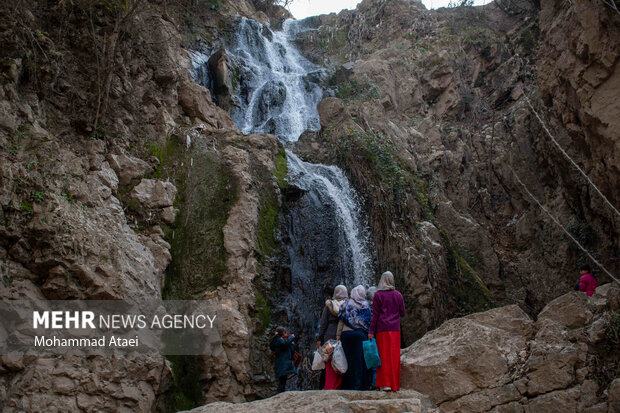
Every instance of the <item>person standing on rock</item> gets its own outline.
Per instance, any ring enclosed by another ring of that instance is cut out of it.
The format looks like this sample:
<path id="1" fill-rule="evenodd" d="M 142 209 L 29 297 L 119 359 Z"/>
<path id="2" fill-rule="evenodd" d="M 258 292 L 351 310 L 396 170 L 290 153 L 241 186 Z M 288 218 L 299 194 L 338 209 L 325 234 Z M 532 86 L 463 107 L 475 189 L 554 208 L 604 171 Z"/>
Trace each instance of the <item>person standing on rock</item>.
<path id="1" fill-rule="evenodd" d="M 594 276 L 592 275 L 592 271 L 590 266 L 586 264 L 580 267 L 580 279 L 576 287 L 578 286 L 579 291 L 586 292 L 587 296 L 592 296 L 598 286 L 598 282 Z"/>
<path id="2" fill-rule="evenodd" d="M 366 291 L 364 287 L 360 285 L 351 290 L 351 298 L 346 300 L 340 308 L 339 316 L 340 320 L 338 325 L 337 336 L 337 340 L 341 341 L 344 352 L 347 360 L 348 368 L 343 377 L 341 388 L 347 390 L 364 390 L 368 388 L 368 371 L 363 354 L 363 342 L 368 334 L 371 317 L 370 305 L 366 299 Z"/>
<path id="3" fill-rule="evenodd" d="M 343 285 L 339 285 L 335 287 L 332 299 L 325 300 L 325 306 L 322 312 L 318 336 L 317 347 L 319 347 L 326 341 L 331 339 L 335 340 L 339 322 L 339 312 L 341 307 L 344 303 L 348 296 L 347 288 Z M 332 368 L 331 363 L 327 362 L 325 370 L 325 390 L 332 390 L 339 389 L 342 382 L 342 375 L 337 372 Z"/>
<path id="4" fill-rule="evenodd" d="M 286 384 L 289 377 L 290 377 L 298 373 L 293 362 L 292 357 L 296 346 L 294 341 L 296 336 L 287 334 L 285 327 L 277 327 L 275 335 L 270 344 L 270 349 L 274 352 L 276 356 L 274 368 L 278 383 L 277 393 L 285 392 Z"/>
<path id="5" fill-rule="evenodd" d="M 398 391 L 400 387 L 401 376 L 400 355 L 400 344 L 401 340 L 400 325 L 400 318 L 405 316 L 405 308 L 402 294 L 395 289 L 394 277 L 391 272 L 387 271 L 382 274 L 376 293 L 373 298 L 372 317 L 368 339 L 372 339 L 375 335 L 381 363 L 377 370 L 376 381 L 375 385 L 383 390 L 390 391 Z"/>

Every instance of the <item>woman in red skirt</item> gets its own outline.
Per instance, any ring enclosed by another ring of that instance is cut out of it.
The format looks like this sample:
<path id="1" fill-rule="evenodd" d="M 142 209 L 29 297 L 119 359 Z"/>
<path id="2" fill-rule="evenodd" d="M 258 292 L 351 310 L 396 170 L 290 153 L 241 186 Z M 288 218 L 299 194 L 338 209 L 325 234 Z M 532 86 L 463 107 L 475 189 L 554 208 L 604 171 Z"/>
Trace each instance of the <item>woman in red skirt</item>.
<path id="1" fill-rule="evenodd" d="M 327 341 L 331 339 L 335 340 L 336 338 L 339 321 L 339 314 L 340 308 L 348 297 L 347 288 L 343 285 L 339 285 L 334 288 L 333 298 L 330 300 L 326 300 L 322 314 L 320 324 L 320 328 L 318 336 L 317 348 Z M 326 362 L 325 373 L 325 381 L 324 390 L 335 390 L 340 388 L 342 382 L 343 376 L 337 372 L 331 367 L 331 361 Z"/>
<path id="2" fill-rule="evenodd" d="M 372 308 L 372 318 L 368 338 L 370 339 L 376 336 L 376 341 L 382 366 L 377 369 L 376 381 L 375 385 L 383 390 L 390 391 L 398 391 L 400 387 L 401 368 L 400 363 L 400 318 L 405 316 L 405 310 L 404 301 L 401 293 L 395 290 L 394 277 L 391 272 L 387 271 L 382 274 L 377 291 L 374 296 Z"/>

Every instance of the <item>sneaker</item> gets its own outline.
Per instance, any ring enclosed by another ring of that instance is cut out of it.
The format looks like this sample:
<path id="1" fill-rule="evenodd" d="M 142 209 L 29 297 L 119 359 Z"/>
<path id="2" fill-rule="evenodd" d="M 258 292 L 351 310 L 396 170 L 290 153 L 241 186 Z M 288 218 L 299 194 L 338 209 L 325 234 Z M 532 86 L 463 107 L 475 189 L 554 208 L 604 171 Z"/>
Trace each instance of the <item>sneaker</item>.
<path id="1" fill-rule="evenodd" d="M 391 391 L 393 390 L 389 387 L 382 387 L 381 390 L 383 391 L 387 391 L 385 392 L 389 391 Z"/>

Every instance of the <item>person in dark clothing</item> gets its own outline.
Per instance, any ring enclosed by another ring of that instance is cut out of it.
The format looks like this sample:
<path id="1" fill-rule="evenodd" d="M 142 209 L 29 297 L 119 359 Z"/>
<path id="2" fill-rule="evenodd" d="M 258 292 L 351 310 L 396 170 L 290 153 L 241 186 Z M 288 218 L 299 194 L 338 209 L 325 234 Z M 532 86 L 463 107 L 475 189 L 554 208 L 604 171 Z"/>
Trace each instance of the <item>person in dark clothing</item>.
<path id="1" fill-rule="evenodd" d="M 343 377 L 341 389 L 348 390 L 366 390 L 369 386 L 369 376 L 363 353 L 363 343 L 366 339 L 369 329 L 371 318 L 371 313 L 370 306 L 366 298 L 366 291 L 364 287 L 360 285 L 352 289 L 350 298 L 341 306 L 339 316 L 340 319 L 337 332 L 337 340 L 340 340 L 347 360 L 348 368 Z"/>
<path id="2" fill-rule="evenodd" d="M 298 373 L 293 362 L 292 357 L 296 347 L 294 335 L 287 335 L 286 329 L 283 327 L 277 327 L 275 335 L 270 344 L 270 348 L 274 352 L 276 357 L 274 367 L 275 373 L 278 380 L 278 385 L 277 392 L 280 393 L 285 391 L 286 385 L 288 378 Z"/>
<path id="3" fill-rule="evenodd" d="M 317 347 L 319 347 L 328 340 L 333 339 L 335 340 L 338 327 L 339 319 L 338 315 L 341 306 L 348 297 L 347 288 L 343 285 L 337 285 L 334 290 L 333 296 L 331 300 L 326 300 L 323 310 L 320 323 L 320 327 L 317 339 Z M 327 362 L 325 370 L 325 377 L 324 390 L 331 390 L 339 389 L 342 381 L 342 375 L 336 372 L 332 367 L 330 362 Z"/>

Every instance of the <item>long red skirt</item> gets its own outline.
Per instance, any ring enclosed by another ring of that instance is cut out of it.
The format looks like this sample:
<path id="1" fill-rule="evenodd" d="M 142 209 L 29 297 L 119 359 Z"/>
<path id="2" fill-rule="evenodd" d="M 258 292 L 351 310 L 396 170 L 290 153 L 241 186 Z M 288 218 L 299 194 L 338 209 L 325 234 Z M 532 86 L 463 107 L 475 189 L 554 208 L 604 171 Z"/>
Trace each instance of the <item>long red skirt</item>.
<path id="1" fill-rule="evenodd" d="M 334 370 L 331 365 L 331 357 L 326 363 L 325 385 L 324 390 L 335 390 L 340 389 L 343 378 L 343 376 Z"/>
<path id="2" fill-rule="evenodd" d="M 396 391 L 400 389 L 401 376 L 400 353 L 400 331 L 390 331 L 386 332 L 378 332 L 375 336 L 381 362 L 381 366 L 377 368 L 376 382 L 375 386 L 380 388 L 385 387 L 390 387 L 392 391 Z"/>

